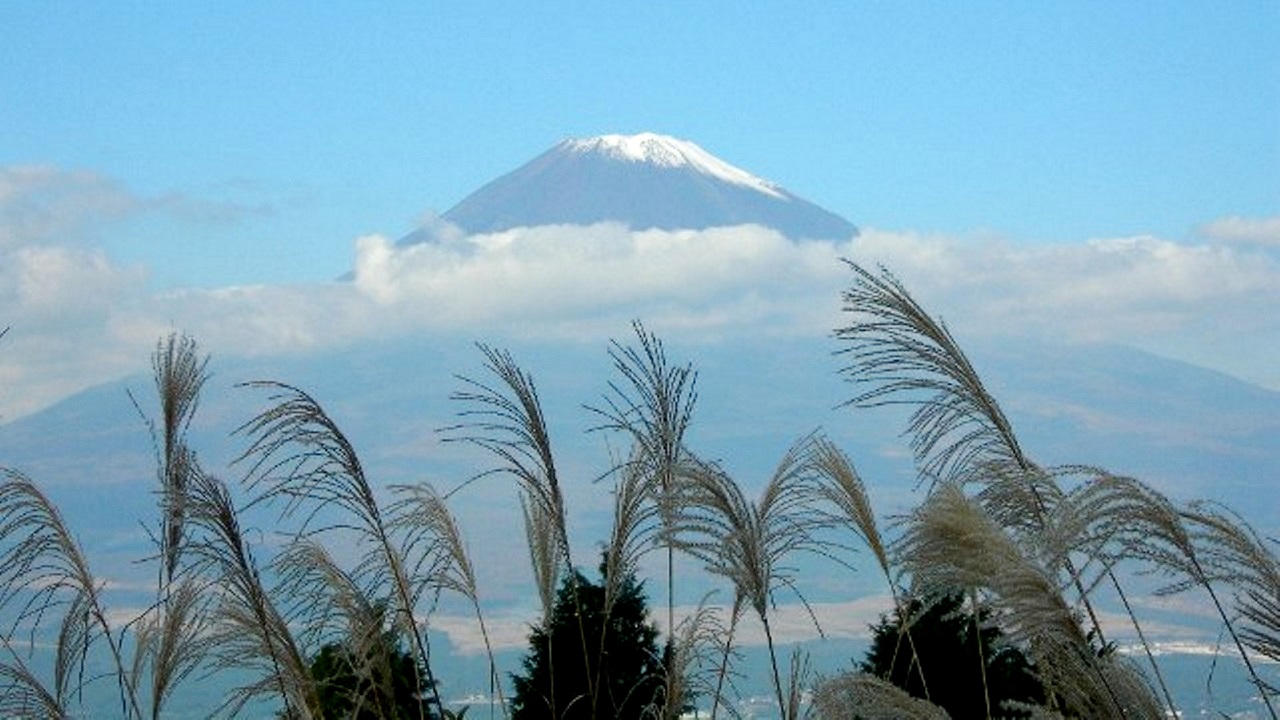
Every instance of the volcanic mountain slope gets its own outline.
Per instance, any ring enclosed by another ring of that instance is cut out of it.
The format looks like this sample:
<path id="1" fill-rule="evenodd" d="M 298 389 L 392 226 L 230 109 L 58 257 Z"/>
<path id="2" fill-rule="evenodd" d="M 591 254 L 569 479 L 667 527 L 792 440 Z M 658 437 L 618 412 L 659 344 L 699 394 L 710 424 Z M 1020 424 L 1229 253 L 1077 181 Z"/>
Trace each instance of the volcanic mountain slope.
<path id="1" fill-rule="evenodd" d="M 637 230 L 652 229 L 673 230 L 756 224 L 774 229 L 793 239 L 848 239 L 858 232 L 852 223 L 746 171 L 720 160 L 692 142 L 652 133 L 633 135 L 610 135 L 562 141 L 528 163 L 480 188 L 445 213 L 443 218 L 469 233 L 497 232 L 515 227 L 561 224 L 587 225 L 607 221 L 619 222 Z M 422 242 L 432 237 L 425 228 L 402 239 L 404 243 Z"/>

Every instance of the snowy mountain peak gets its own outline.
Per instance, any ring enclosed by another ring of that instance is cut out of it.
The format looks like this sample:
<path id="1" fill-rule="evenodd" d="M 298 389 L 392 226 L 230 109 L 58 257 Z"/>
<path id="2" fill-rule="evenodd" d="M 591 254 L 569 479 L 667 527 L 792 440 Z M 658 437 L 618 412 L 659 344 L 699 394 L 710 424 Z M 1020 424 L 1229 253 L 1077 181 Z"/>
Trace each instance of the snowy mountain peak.
<path id="1" fill-rule="evenodd" d="M 773 229 L 792 239 L 848 239 L 858 233 L 851 222 L 759 177 L 715 157 L 692 142 L 653 133 L 631 135 L 613 134 L 581 139 L 564 140 L 519 167 L 477 189 L 444 214 L 443 218 L 468 233 L 493 233 L 513 228 L 553 225 L 586 225 L 614 221 L 638 230 L 653 229 L 670 230 L 755 225 Z M 401 240 L 406 243 L 422 242 L 434 236 L 422 228 Z"/>
<path id="2" fill-rule="evenodd" d="M 562 142 L 560 147 L 565 151 L 584 154 L 598 154 L 617 160 L 647 164 L 667 168 L 687 167 L 731 184 L 750 188 L 779 199 L 786 199 L 775 185 L 744 170 L 719 159 L 693 142 L 655 133 L 647 132 L 633 135 L 611 134 L 582 139 L 572 139 Z"/>

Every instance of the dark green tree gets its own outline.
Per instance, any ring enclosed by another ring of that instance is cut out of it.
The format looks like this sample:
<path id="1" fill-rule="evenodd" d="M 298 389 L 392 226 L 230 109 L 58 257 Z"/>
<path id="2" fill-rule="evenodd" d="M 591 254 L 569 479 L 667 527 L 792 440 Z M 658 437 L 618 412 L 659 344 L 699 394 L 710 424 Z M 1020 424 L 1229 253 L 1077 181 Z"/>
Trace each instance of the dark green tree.
<path id="1" fill-rule="evenodd" d="M 893 617 L 885 616 L 872 628 L 873 638 L 864 660 L 859 665 L 862 671 L 886 679 L 915 697 L 924 698 L 943 708 L 954 718 L 987 717 L 989 699 L 991 712 L 1002 717 L 1023 717 L 1028 716 L 1007 706 L 1006 702 L 1044 704 L 1045 692 L 1025 654 L 1007 640 L 999 627 L 990 622 L 990 609 L 982 608 L 976 623 L 971 610 L 967 610 L 962 593 L 941 597 L 924 609 L 918 599 L 911 599 Z M 910 642 L 902 630 L 902 615 L 916 618 L 910 626 Z"/>
<path id="2" fill-rule="evenodd" d="M 596 688 L 594 716 L 601 718 L 640 718 L 645 709 L 659 701 L 664 684 L 663 660 L 656 641 L 659 632 L 648 619 L 647 599 L 640 582 L 631 574 L 622 579 L 607 620 L 604 615 L 607 577 L 598 585 L 576 571 L 561 583 L 550 618 L 530 634 L 530 651 L 522 661 L 522 673 L 513 674 L 512 720 L 551 718 L 574 720 L 594 717 L 590 688 Z"/>
<path id="3" fill-rule="evenodd" d="M 311 662 L 310 670 L 316 685 L 323 719 L 328 720 L 431 720 L 442 717 L 440 709 L 434 706 L 426 686 L 417 686 L 417 679 L 427 677 L 421 668 L 415 669 L 413 655 L 401 647 L 394 633 L 385 630 L 378 640 L 362 651 L 355 650 L 347 643 L 331 643 L 324 646 Z"/>

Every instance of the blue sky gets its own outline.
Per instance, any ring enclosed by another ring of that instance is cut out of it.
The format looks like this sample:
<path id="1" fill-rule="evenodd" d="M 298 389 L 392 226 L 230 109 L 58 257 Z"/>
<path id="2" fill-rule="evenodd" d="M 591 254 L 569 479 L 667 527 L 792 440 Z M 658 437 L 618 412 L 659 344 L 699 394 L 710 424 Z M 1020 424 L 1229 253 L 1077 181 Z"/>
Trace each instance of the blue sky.
<path id="1" fill-rule="evenodd" d="M 864 244 L 924 285 L 945 267 L 970 279 L 938 281 L 934 296 L 963 309 L 974 297 L 950 298 L 944 290 L 1063 263 L 1106 284 L 1159 290 L 1124 300 L 1126 311 L 1181 302 L 1168 332 L 1151 312 L 1126 324 L 1088 329 L 1089 317 L 1116 315 L 1116 293 L 1066 299 L 1085 339 L 1133 338 L 1133 327 L 1163 329 L 1138 337 L 1139 345 L 1279 388 L 1280 327 L 1256 320 L 1280 290 L 1280 3 L 1211 3 L 664 3 L 631 8 L 606 4 L 364 3 L 0 3 L 0 250 L 11 270 L 0 289 L 0 326 L 15 326 L 6 343 L 24 358 L 77 348 L 100 359 L 134 357 L 134 338 L 178 326 L 217 339 L 216 317 L 265 327 L 277 350 L 317 332 L 261 313 L 246 321 L 246 306 L 313 307 L 334 289 L 316 286 L 382 251 L 370 233 L 393 239 L 566 137 L 651 130 L 693 140 L 723 159 L 772 180 L 874 232 Z M 47 361 L 11 359 L 0 380 L 34 383 Z M 982 312 L 1054 293 L 1018 285 L 979 308 Z M 111 335 L 90 349 L 82 335 L 55 334 L 104 323 Z M 421 296 L 366 284 L 367 294 L 385 303 Z M 1248 350 L 1221 345 L 1228 333 L 1264 336 Z M 414 276 L 398 256 L 386 282 Z M 1089 241 L 1111 243 L 1082 257 Z M 46 398 L 66 388 L 48 379 Z M 89 378 L 68 365 L 64 377 Z"/>
<path id="2" fill-rule="evenodd" d="M 948 232 L 988 231 L 1029 242 L 1150 233 L 1179 240 L 1218 216 L 1268 216 L 1280 210 L 1280 10 L 1276 3 L 835 3 L 742 7 L 736 3 L 684 3 L 625 9 L 605 4 L 383 3 L 379 4 L 247 3 L 6 3 L 0 13 L 6 39 L 0 71 L 0 162 L 91 170 L 119 181 L 137 194 L 232 202 L 249 210 L 238 222 L 195 228 L 156 222 L 130 228 L 130 237 L 109 236 L 120 257 L 148 259 L 158 282 L 211 284 L 324 277 L 350 263 L 352 237 L 369 232 L 404 233 L 425 210 L 443 211 L 474 189 L 568 136 L 653 130 L 691 139 L 727 160 L 773 180 L 863 225 Z"/>
<path id="3" fill-rule="evenodd" d="M 763 353 L 778 335 L 826 336 L 839 321 L 838 294 L 850 277 L 837 258 L 886 263 L 963 339 L 995 333 L 1021 338 L 1122 343 L 1212 368 L 1280 392 L 1280 74 L 1280 2 L 1255 2 L 501 3 L 479 2 L 0 2 L 0 330 L 0 422 L 20 418 L 89 386 L 144 370 L 156 339 L 173 330 L 192 332 L 215 358 L 294 356 L 414 333 L 458 344 L 524 334 L 605 344 L 638 317 L 675 344 L 736 333 L 760 339 Z M 848 218 L 865 231 L 851 242 L 796 244 L 757 228 L 720 229 L 688 235 L 611 228 L 532 229 L 406 250 L 393 244 L 427 214 L 441 211 L 565 137 L 642 131 L 674 134 Z M 524 616 L 511 621 L 516 643 L 523 639 Z M 353 283 L 330 282 L 354 267 Z"/>

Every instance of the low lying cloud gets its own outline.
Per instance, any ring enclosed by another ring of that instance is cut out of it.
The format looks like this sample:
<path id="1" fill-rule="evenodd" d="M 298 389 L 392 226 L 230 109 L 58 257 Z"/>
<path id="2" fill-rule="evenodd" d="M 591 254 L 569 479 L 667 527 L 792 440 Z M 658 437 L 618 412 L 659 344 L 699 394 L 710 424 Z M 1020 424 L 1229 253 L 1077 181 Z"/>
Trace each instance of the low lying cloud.
<path id="1" fill-rule="evenodd" d="M 782 645 L 812 641 L 819 638 L 870 641 L 872 627 L 892 610 L 894 600 L 887 594 L 869 594 L 850 601 L 810 603 L 807 607 L 797 602 L 779 604 L 771 609 L 770 623 L 775 643 Z M 1159 655 L 1230 655 L 1235 651 L 1217 642 L 1211 625 L 1196 627 L 1185 623 L 1143 618 L 1143 627 L 1148 637 L 1156 639 L 1152 646 L 1153 653 Z M 522 612 L 510 608 L 486 612 L 485 621 L 490 643 L 495 652 L 527 649 L 530 629 L 538 618 L 536 612 Z M 463 655 L 477 656 L 486 653 L 485 640 L 473 614 L 436 613 L 429 618 L 430 628 L 446 634 L 454 651 Z M 1143 651 L 1130 617 L 1123 613 L 1102 611 L 1099 615 L 1108 638 L 1117 641 L 1120 652 L 1137 655 Z M 763 627 L 754 614 L 748 611 L 741 618 L 733 636 L 741 647 L 763 647 L 768 642 Z M 699 610 L 692 606 L 677 606 L 674 611 L 677 623 L 683 622 Z M 730 610 L 726 605 L 706 606 L 723 622 L 727 623 Z M 665 612 L 655 612 L 650 618 L 665 635 Z"/>
<path id="2" fill-rule="evenodd" d="M 11 419 L 90 385 L 143 369 L 156 339 L 173 330 L 189 331 L 218 356 L 293 354 L 415 333 L 456 333 L 468 339 L 515 335 L 593 340 L 616 335 L 637 317 L 668 337 L 716 338 L 732 335 L 823 335 L 842 323 L 839 294 L 852 277 L 842 259 L 891 268 L 929 309 L 943 316 L 962 339 L 995 334 L 1122 342 L 1202 364 L 1280 388 L 1280 315 L 1280 246 L 1271 241 L 1280 218 L 1218 220 L 1204 225 L 1205 242 L 1178 242 L 1147 236 L 1048 244 L 871 229 L 843 242 L 793 242 L 768 229 L 753 225 L 694 231 L 630 230 L 620 225 L 548 226 L 469 236 L 437 220 L 423 243 L 403 246 L 377 234 L 355 239 L 351 281 L 154 291 L 147 288 L 148 268 L 120 264 L 87 240 L 95 224 L 124 218 L 144 205 L 176 201 L 139 199 L 105 178 L 44 168 L 0 169 L 0 326 L 13 328 L 0 343 L 0 418 Z"/>
<path id="3" fill-rule="evenodd" d="M 1209 239 L 1221 242 L 1262 245 L 1280 247 L 1280 217 L 1254 218 L 1244 218 L 1237 216 L 1228 216 L 1203 225 L 1199 230 L 1200 234 Z"/>
<path id="4" fill-rule="evenodd" d="M 916 294 L 950 318 L 986 332 L 1050 334 L 1084 340 L 1124 341 L 1218 323 L 1244 328 L 1254 326 L 1256 320 L 1274 328 L 1275 321 L 1261 317 L 1280 297 L 1280 258 L 1264 249 L 1231 247 L 1214 244 L 1185 244 L 1148 236 L 1092 240 L 1066 245 L 1018 245 L 1003 241 L 974 241 L 945 237 L 930 237 L 872 230 L 863 235 L 854 254 L 860 261 L 880 263 L 892 269 Z"/>
<path id="5" fill-rule="evenodd" d="M 59 247 L 23 247 L 7 255 L 9 261 L 0 273 L 10 301 L 22 309 L 24 317 L 49 322 L 63 321 L 81 323 L 99 322 L 108 317 L 115 302 L 126 296 L 145 280 L 145 271 L 140 267 L 121 267 L 113 264 L 102 251 Z"/>
<path id="6" fill-rule="evenodd" d="M 867 596 L 845 602 L 812 603 L 807 607 L 799 603 L 782 603 L 771 609 L 770 623 L 775 643 L 788 644 L 808 641 L 823 637 L 829 638 L 870 640 L 870 628 L 893 607 L 891 596 L 884 594 Z M 489 641 L 494 651 L 527 649 L 530 629 L 538 619 L 537 612 L 486 611 L 485 623 Z M 429 617 L 430 628 L 447 635 L 454 651 L 464 655 L 480 655 L 486 652 L 485 641 L 474 615 L 438 613 Z M 735 643 L 745 647 L 764 647 L 767 641 L 763 626 L 755 615 L 748 611 L 741 618 L 734 634 Z M 693 606 L 676 606 L 675 611 L 676 623 L 684 622 L 700 609 Z M 705 607 L 727 625 L 731 607 L 713 605 Z M 665 611 L 653 614 L 650 619 L 665 633 Z"/>
<path id="7" fill-rule="evenodd" d="M 1280 307 L 1280 251 L 1262 244 L 1184 243 L 1148 236 L 1088 240 L 1071 244 L 1024 245 L 1007 242 L 874 231 L 864 233 L 853 254 L 863 263 L 882 263 L 893 270 L 925 305 L 943 316 L 962 337 L 992 335 L 1036 337 L 1125 344 L 1232 374 L 1280 390 L 1280 318 L 1271 308 Z"/>
<path id="8" fill-rule="evenodd" d="M 497 326 L 511 328 L 535 326 L 540 333 L 550 325 L 566 332 L 608 318 L 659 317 L 670 325 L 700 327 L 798 321 L 815 316 L 811 309 L 825 298 L 829 307 L 833 289 L 843 274 L 837 259 L 851 247 L 828 243 L 794 243 L 774 231 L 756 226 L 723 227 L 700 231 L 632 231 L 618 224 L 606 223 L 589 226 L 543 226 L 400 247 L 377 235 L 357 240 L 354 279 L 357 290 L 386 310 L 413 324 L 431 327 Z"/>

